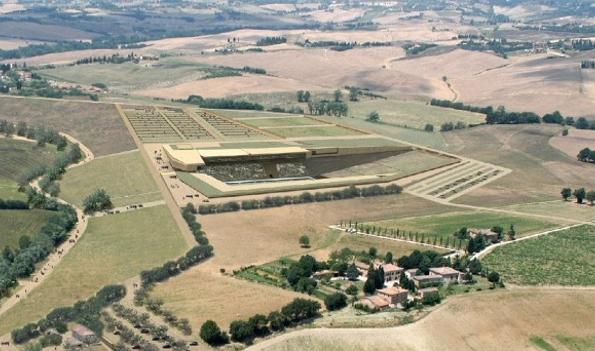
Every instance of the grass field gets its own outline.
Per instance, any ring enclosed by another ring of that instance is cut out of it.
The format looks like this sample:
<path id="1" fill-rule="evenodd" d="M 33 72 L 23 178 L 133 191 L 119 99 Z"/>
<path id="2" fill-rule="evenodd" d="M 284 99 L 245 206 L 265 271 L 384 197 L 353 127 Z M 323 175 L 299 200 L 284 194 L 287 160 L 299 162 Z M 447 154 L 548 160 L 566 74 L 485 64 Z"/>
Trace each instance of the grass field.
<path id="1" fill-rule="evenodd" d="M 306 117 L 284 117 L 282 118 L 277 117 L 273 118 L 264 118 L 246 119 L 242 119 L 241 122 L 255 127 L 277 127 L 296 126 L 300 126 L 317 125 L 324 124 L 324 122 L 317 121 Z"/>
<path id="2" fill-rule="evenodd" d="M 55 213 L 51 211 L 39 210 L 0 210 L 0 223 L 2 224 L 0 227 L 0 248 L 2 249 L 6 246 L 13 248 L 18 248 L 18 242 L 20 237 L 24 235 L 31 237 L 38 234 L 38 233 L 41 228 L 47 221 Z"/>
<path id="3" fill-rule="evenodd" d="M 26 201 L 26 195 L 22 192 L 18 192 L 18 184 L 14 180 L 6 178 L 0 176 L 0 199 L 7 200 L 21 200 Z"/>
<path id="4" fill-rule="evenodd" d="M 556 227 L 557 223 L 500 213 L 473 211 L 463 211 L 452 213 L 442 214 L 380 221 L 367 223 L 378 227 L 424 233 L 428 233 L 432 235 L 442 236 L 443 238 L 452 237 L 453 233 L 463 227 L 472 228 L 491 228 L 497 225 L 501 226 L 507 231 L 512 223 L 519 238 L 520 237 L 548 229 Z"/>
<path id="5" fill-rule="evenodd" d="M 371 112 L 375 111 L 379 113 L 382 122 L 394 125 L 423 129 L 427 123 L 434 125 L 435 130 L 439 130 L 441 124 L 447 122 L 451 122 L 455 123 L 459 121 L 469 124 L 476 124 L 485 122 L 485 116 L 481 114 L 437 107 L 422 102 L 410 101 L 375 99 L 349 103 L 349 110 L 350 115 L 358 118 L 366 118 Z"/>
<path id="6" fill-rule="evenodd" d="M 504 207 L 508 209 L 521 212 L 543 215 L 553 215 L 560 217 L 578 220 L 591 221 L 595 221 L 595 209 L 587 204 L 579 205 L 573 201 L 553 200 L 555 201 L 539 202 L 515 205 Z"/>
<path id="7" fill-rule="evenodd" d="M 47 145 L 44 147 L 37 147 L 36 143 L 25 141 L 0 138 L 0 168 L 0 177 L 16 181 L 24 171 L 34 166 L 41 165 L 50 165 L 59 154 L 54 145 Z M 0 185 L 6 184 L 4 180 Z"/>
<path id="8" fill-rule="evenodd" d="M 206 74 L 198 69 L 206 67 L 204 65 L 178 62 L 174 59 L 164 60 L 160 60 L 158 64 L 149 66 L 138 64 L 129 63 L 117 64 L 89 64 L 69 66 L 61 66 L 54 68 L 35 71 L 47 78 L 89 86 L 94 83 L 106 83 L 109 89 L 115 90 L 119 92 L 128 92 L 137 89 L 143 89 L 154 85 L 165 86 L 173 84 L 174 82 L 199 79 Z"/>
<path id="9" fill-rule="evenodd" d="M 30 98 L 0 97 L 0 119 L 6 119 L 14 122 L 24 121 L 33 126 L 46 126 L 71 135 L 91 149 L 96 156 L 131 150 L 136 147 L 115 107 L 111 104 L 83 102 L 63 100 L 57 100 Z"/>
<path id="10" fill-rule="evenodd" d="M 337 136 L 344 136 L 361 135 L 362 133 L 354 130 L 345 128 L 338 126 L 311 126 L 313 127 L 305 126 L 297 126 L 299 127 L 277 128 L 271 129 L 267 129 L 267 131 L 276 135 L 287 138 L 314 137 Z"/>
<path id="11" fill-rule="evenodd" d="M 595 322 L 592 317 L 595 307 L 595 291 L 543 289 L 524 289 L 522 290 L 498 290 L 486 292 L 453 296 L 426 317 L 416 322 L 402 326 L 391 328 L 314 328 L 298 330 L 260 343 L 246 350 L 253 351 L 259 350 L 274 351 L 294 351 L 306 349 L 314 351 L 389 351 L 455 350 L 460 351 L 483 350 L 540 350 L 532 346 L 531 337 L 538 336 L 547 336 L 548 341 L 558 335 L 568 338 L 568 346 L 571 342 L 582 343 L 588 348 L 561 348 L 557 350 L 592 350 Z"/>
<path id="12" fill-rule="evenodd" d="M 482 261 L 489 267 L 497 271 L 501 274 L 505 282 L 526 285 L 595 285 L 595 244 L 592 239 L 595 234 L 595 227 L 591 226 L 578 227 L 505 246 L 497 248 Z"/>
<path id="13" fill-rule="evenodd" d="M 29 321 L 38 319 L 54 308 L 69 305 L 77 301 L 88 297 L 104 285 L 119 282 L 136 275 L 141 271 L 161 264 L 184 253 L 187 247 L 166 206 L 159 206 L 116 215 L 111 215 L 90 219 L 87 231 L 73 249 L 65 257 L 49 278 L 25 299 L 3 315 L 0 321 L 0 336 Z"/>
<path id="14" fill-rule="evenodd" d="M 110 196 L 115 207 L 152 201 L 161 199 L 161 195 L 149 173 L 147 167 L 138 151 L 98 158 L 85 165 L 69 170 L 60 183 L 61 187 L 61 197 L 67 201 L 80 206 L 86 196 L 96 189 L 101 188 L 105 189 Z"/>

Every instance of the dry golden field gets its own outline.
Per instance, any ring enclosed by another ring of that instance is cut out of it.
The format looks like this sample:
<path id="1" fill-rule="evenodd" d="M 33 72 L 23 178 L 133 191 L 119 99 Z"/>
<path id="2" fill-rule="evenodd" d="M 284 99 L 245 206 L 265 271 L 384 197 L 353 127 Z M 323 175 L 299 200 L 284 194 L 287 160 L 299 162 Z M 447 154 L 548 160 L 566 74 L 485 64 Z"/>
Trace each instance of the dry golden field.
<path id="1" fill-rule="evenodd" d="M 595 321 L 592 316 L 595 311 L 595 290 L 537 289 L 516 289 L 514 290 L 499 290 L 476 294 L 465 294 L 449 298 L 447 302 L 421 320 L 408 325 L 393 328 L 327 329 L 304 329 L 259 343 L 247 350 L 289 351 L 294 350 L 356 350 L 389 350 L 393 351 L 408 350 L 542 350 L 534 345 L 530 338 L 539 337 L 558 347 L 560 343 L 555 336 L 590 340 L 594 337 Z"/>
<path id="2" fill-rule="evenodd" d="M 553 137 L 549 140 L 550 145 L 560 150 L 569 156 L 569 157 L 576 158 L 580 150 L 587 148 L 595 149 L 595 131 L 591 130 L 586 130 L 570 129 L 567 136 L 558 135 Z"/>

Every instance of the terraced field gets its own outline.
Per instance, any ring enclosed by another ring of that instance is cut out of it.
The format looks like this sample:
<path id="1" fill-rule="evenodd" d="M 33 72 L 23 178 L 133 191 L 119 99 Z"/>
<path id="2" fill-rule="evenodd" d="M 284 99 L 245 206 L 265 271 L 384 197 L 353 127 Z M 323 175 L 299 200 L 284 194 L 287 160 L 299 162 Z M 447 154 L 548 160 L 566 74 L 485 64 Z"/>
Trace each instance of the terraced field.
<path id="1" fill-rule="evenodd" d="M 433 198 L 446 201 L 450 201 L 464 194 L 469 191 L 488 183 L 504 175 L 508 174 L 510 170 L 500 167 L 473 160 L 463 160 L 463 161 L 444 170 L 444 171 L 412 184 L 407 190 L 412 193 L 421 196 Z"/>

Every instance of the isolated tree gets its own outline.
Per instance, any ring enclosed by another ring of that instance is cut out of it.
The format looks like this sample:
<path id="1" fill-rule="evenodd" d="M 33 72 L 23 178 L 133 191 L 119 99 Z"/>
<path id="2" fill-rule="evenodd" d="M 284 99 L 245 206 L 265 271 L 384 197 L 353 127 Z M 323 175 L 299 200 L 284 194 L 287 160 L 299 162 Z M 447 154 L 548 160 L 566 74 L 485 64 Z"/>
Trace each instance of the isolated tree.
<path id="1" fill-rule="evenodd" d="M 515 240 L 516 238 L 516 232 L 513 224 L 511 224 L 508 232 L 507 233 L 508 238 L 509 236 L 509 240 Z"/>
<path id="2" fill-rule="evenodd" d="M 393 261 L 393 256 L 392 252 L 388 251 L 385 255 L 384 262 L 387 263 L 392 263 Z"/>
<path id="3" fill-rule="evenodd" d="M 374 122 L 375 123 L 380 121 L 380 116 L 378 112 L 377 111 L 373 111 L 369 113 L 366 119 L 366 120 L 370 122 Z"/>
<path id="4" fill-rule="evenodd" d="M 586 192 L 584 188 L 580 188 L 574 190 L 573 194 L 577 201 L 577 203 L 582 204 L 584 199 L 586 195 Z"/>
<path id="5" fill-rule="evenodd" d="M 353 262 L 347 269 L 346 271 L 346 275 L 349 280 L 353 281 L 357 280 L 360 274 L 359 270 L 357 268 Z"/>
<path id="6" fill-rule="evenodd" d="M 487 276 L 488 281 L 491 282 L 495 287 L 495 284 L 500 282 L 500 276 L 498 272 L 492 271 Z"/>
<path id="7" fill-rule="evenodd" d="M 354 102 L 358 100 L 360 92 L 360 91 L 358 88 L 354 87 L 350 87 L 349 90 L 349 100 Z"/>
<path id="8" fill-rule="evenodd" d="M 595 202 L 595 190 L 591 190 L 587 192 L 585 197 L 588 202 L 589 200 L 590 205 L 593 206 Z"/>
<path id="9" fill-rule="evenodd" d="M 434 125 L 432 124 L 426 124 L 424 128 L 424 131 L 429 132 L 433 132 L 434 130 Z"/>
<path id="10" fill-rule="evenodd" d="M 356 285 L 350 285 L 350 286 L 346 288 L 345 292 L 352 297 L 352 305 L 357 300 L 358 294 L 359 293 L 358 289 Z"/>
<path id="11" fill-rule="evenodd" d="M 568 200 L 572 195 L 572 189 L 566 187 L 561 190 L 561 195 L 564 200 L 564 201 L 568 201 Z"/>
<path id="12" fill-rule="evenodd" d="M 334 91 L 334 100 L 335 102 L 339 102 L 342 101 L 342 93 L 340 89 L 338 89 Z"/>
<path id="13" fill-rule="evenodd" d="M 212 346 L 217 346 L 225 344 L 229 342 L 229 339 L 226 333 L 223 332 L 215 322 L 211 320 L 206 320 L 208 321 L 204 322 L 200 329 L 200 337 L 207 343 Z"/>
<path id="14" fill-rule="evenodd" d="M 92 213 L 97 211 L 101 211 L 112 207 L 112 203 L 110 197 L 104 189 L 97 189 L 86 198 L 84 199 L 83 204 L 85 213 Z"/>
<path id="15" fill-rule="evenodd" d="M 373 258 L 375 258 L 377 256 L 378 252 L 378 250 L 374 247 L 370 247 L 368 251 L 368 255 Z"/>
<path id="16" fill-rule="evenodd" d="M 585 162 L 589 162 L 590 160 L 592 151 L 588 148 L 583 148 L 585 149 L 580 150 L 577 156 L 577 159 L 580 161 Z"/>
<path id="17" fill-rule="evenodd" d="M 376 290 L 375 281 L 373 277 L 368 277 L 364 284 L 363 290 L 366 294 L 370 295 L 374 294 Z"/>
<path id="18" fill-rule="evenodd" d="M 326 307 L 328 311 L 338 310 L 343 308 L 347 306 L 347 296 L 342 293 L 338 292 L 326 296 L 324 300 L 325 306 Z"/>
<path id="19" fill-rule="evenodd" d="M 302 235 L 299 239 L 299 245 L 300 243 L 301 247 L 306 248 L 310 247 L 310 240 L 308 236 L 306 235 Z"/>

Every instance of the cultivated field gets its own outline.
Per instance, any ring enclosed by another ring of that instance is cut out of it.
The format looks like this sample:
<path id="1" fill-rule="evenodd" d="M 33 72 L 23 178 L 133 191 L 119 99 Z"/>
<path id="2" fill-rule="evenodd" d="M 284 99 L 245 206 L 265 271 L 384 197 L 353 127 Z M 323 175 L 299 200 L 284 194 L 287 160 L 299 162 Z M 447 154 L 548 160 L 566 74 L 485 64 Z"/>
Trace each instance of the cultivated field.
<path id="1" fill-rule="evenodd" d="M 41 228 L 54 213 L 53 211 L 37 210 L 0 210 L 0 223 L 3 223 L 0 227 L 0 249 L 8 246 L 14 249 L 19 248 L 19 238 L 25 234 L 31 238 L 37 234 Z"/>
<path id="2" fill-rule="evenodd" d="M 134 149 L 134 144 L 114 106 L 110 104 L 29 98 L 0 97 L 0 119 L 7 119 L 15 122 L 24 121 L 33 126 L 46 126 L 71 135 L 91 149 L 96 156 L 125 151 Z"/>
<path id="3" fill-rule="evenodd" d="M 592 239 L 595 234 L 595 227 L 586 225 L 582 226 L 497 248 L 482 261 L 489 267 L 497 271 L 502 275 L 505 282 L 524 285 L 595 285 L 595 245 Z"/>
<path id="4" fill-rule="evenodd" d="M 453 234 L 463 227 L 472 228 L 485 228 L 489 229 L 495 226 L 501 226 L 506 232 L 513 224 L 518 237 L 524 236 L 556 227 L 557 223 L 500 213 L 475 211 L 458 211 L 453 213 L 403 218 L 396 220 L 391 219 L 373 222 L 367 224 L 383 228 L 396 229 L 403 231 L 425 233 L 428 235 L 442 237 L 445 239 L 449 236 L 453 241 Z"/>
<path id="5" fill-rule="evenodd" d="M 247 350 L 288 351 L 308 349 L 315 351 L 359 350 L 363 351 L 382 350 L 393 351 L 420 350 L 538 350 L 529 339 L 535 336 L 556 340 L 556 335 L 573 340 L 581 341 L 585 345 L 593 345 L 595 322 L 592 316 L 594 310 L 595 292 L 587 290 L 521 289 L 519 290 L 499 290 L 478 294 L 465 294 L 449 298 L 445 304 L 418 322 L 394 328 L 320 329 L 306 329 L 287 334 L 255 345 Z M 570 346 L 570 350 L 579 350 Z"/>
<path id="6" fill-rule="evenodd" d="M 12 329 L 25 323 L 40 318 L 54 308 L 69 305 L 79 300 L 87 298 L 105 285 L 120 282 L 136 275 L 141 271 L 161 264 L 167 260 L 178 257 L 188 249 L 166 206 L 158 206 L 115 215 L 111 215 L 90 219 L 87 231 L 73 249 L 66 255 L 47 280 L 39 287 L 28 295 L 27 299 L 22 301 L 4 314 L 0 320 L 0 335 L 4 335 Z"/>
<path id="7" fill-rule="evenodd" d="M 576 158 L 580 150 L 587 148 L 593 148 L 595 144 L 595 131 L 591 130 L 579 130 L 574 128 L 569 130 L 569 132 L 567 136 L 560 135 L 552 137 L 549 141 L 550 145 L 560 150 L 572 158 Z"/>
<path id="8" fill-rule="evenodd" d="M 96 189 L 105 189 L 110 196 L 115 207 L 161 200 L 161 195 L 152 178 L 138 150 L 125 153 L 98 158 L 82 166 L 74 168 L 68 171 L 60 182 L 61 190 L 61 198 L 80 207 L 87 196 Z"/>
<path id="9" fill-rule="evenodd" d="M 27 141 L 0 138 L 0 177 L 14 181 L 18 180 L 20 175 L 26 170 L 35 166 L 42 165 L 51 165 L 54 160 L 59 154 L 55 146 L 48 144 L 43 147 L 37 147 L 36 143 Z M 2 183 L 3 187 L 6 183 Z"/>
<path id="10" fill-rule="evenodd" d="M 321 125 L 319 126 L 299 126 L 283 128 L 269 128 L 267 131 L 276 135 L 287 138 L 319 137 L 326 137 L 363 135 L 361 133 L 352 129 L 348 129 L 340 126 L 326 125 Z"/>

